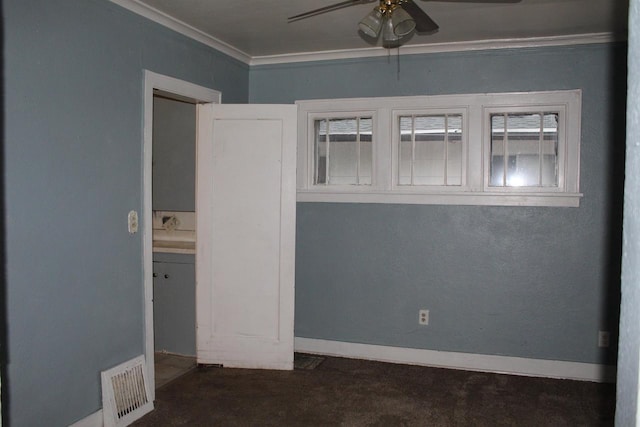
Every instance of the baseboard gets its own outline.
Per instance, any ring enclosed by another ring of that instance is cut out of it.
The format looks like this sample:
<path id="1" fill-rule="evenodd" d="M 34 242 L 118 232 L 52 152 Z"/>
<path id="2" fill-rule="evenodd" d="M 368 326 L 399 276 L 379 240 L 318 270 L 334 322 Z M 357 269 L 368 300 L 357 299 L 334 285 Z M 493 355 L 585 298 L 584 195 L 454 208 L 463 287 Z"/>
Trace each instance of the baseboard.
<path id="1" fill-rule="evenodd" d="M 598 382 L 615 382 L 616 376 L 616 367 L 607 365 L 503 356 L 461 353 L 363 344 L 295 337 L 295 351 L 308 353 L 342 357 L 445 368 L 538 377 L 554 378 Z"/>
<path id="2" fill-rule="evenodd" d="M 70 427 L 103 427 L 103 414 L 101 409 L 96 412 L 80 420 L 69 426 Z"/>

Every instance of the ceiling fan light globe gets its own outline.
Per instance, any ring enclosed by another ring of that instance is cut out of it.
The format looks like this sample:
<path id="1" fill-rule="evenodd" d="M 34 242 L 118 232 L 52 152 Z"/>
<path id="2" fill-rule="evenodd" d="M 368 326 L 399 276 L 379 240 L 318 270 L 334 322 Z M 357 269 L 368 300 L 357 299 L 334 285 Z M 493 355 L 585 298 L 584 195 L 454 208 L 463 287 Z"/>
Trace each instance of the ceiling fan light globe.
<path id="1" fill-rule="evenodd" d="M 416 28 L 416 23 L 412 17 L 403 9 L 400 7 L 398 7 L 393 10 L 391 18 L 393 29 L 394 34 L 400 37 L 406 36 L 412 32 Z"/>
<path id="2" fill-rule="evenodd" d="M 388 46 L 396 44 L 400 38 L 394 31 L 393 23 L 391 18 L 386 18 L 383 24 L 382 35 L 383 46 Z"/>
<path id="3" fill-rule="evenodd" d="M 360 31 L 361 31 L 368 36 L 374 38 L 378 37 L 382 28 L 383 16 L 378 8 L 374 8 L 374 10 L 363 18 L 358 24 Z"/>

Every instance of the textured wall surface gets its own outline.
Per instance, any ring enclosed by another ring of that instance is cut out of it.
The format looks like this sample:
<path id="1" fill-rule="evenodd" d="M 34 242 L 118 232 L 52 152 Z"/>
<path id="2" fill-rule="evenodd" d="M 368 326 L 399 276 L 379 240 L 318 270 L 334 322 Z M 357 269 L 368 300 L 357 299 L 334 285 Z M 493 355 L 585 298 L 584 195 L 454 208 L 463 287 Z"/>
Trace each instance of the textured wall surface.
<path id="1" fill-rule="evenodd" d="M 640 166 L 640 105 L 638 101 L 640 97 L 640 0 L 631 0 L 629 16 L 629 64 L 627 124 L 627 141 L 625 183 L 624 218 L 623 252 L 622 259 L 622 295 L 618 368 L 616 417 L 616 426 L 635 426 L 640 424 L 638 400 L 639 396 L 638 389 L 640 369 Z"/>
<path id="2" fill-rule="evenodd" d="M 196 105 L 158 97 L 154 97 L 153 142 L 153 210 L 180 211 L 195 211 L 195 198 L 196 110 Z"/>
<path id="3" fill-rule="evenodd" d="M 129 209 L 141 210 L 143 69 L 169 75 L 221 91 L 224 103 L 263 102 L 291 103 L 297 99 L 567 89 L 583 89 L 582 204 L 576 209 L 326 204 L 298 204 L 296 332 L 298 336 L 422 348 L 592 362 L 613 363 L 616 348 L 601 352 L 596 346 L 598 329 L 616 330 L 619 285 L 622 154 L 624 150 L 625 46 L 604 45 L 401 57 L 401 78 L 396 77 L 396 64 L 383 58 L 255 67 L 250 71 L 247 66 L 127 11 L 105 0 L 4 0 L 5 153 L 8 338 L 8 376 L 2 380 L 10 392 L 8 411 L 12 426 L 67 425 L 100 408 L 99 372 L 143 352 L 142 235 L 128 235 L 125 218 Z M 431 309 L 430 327 L 417 328 L 417 308 Z"/>
<path id="4" fill-rule="evenodd" d="M 620 274 L 622 171 L 624 167 L 625 45 L 587 45 L 583 46 L 402 56 L 399 79 L 395 57 L 388 63 L 386 58 L 375 58 L 251 67 L 250 76 L 250 102 L 265 103 L 325 98 L 579 89 L 583 91 L 581 163 L 581 191 L 585 194 L 578 208 L 433 206 L 358 204 L 298 203 L 296 262 L 296 336 L 340 341 L 450 351 L 595 363 L 615 364 Z M 612 331 L 612 347 L 604 350 L 597 347 L 598 330 Z M 430 309 L 430 326 L 418 326 L 418 309 Z"/>
<path id="5" fill-rule="evenodd" d="M 143 69 L 147 69 L 222 91 L 225 102 L 247 102 L 248 92 L 248 67 L 216 51 L 177 34 L 105 0 L 9 0 L 3 2 L 4 23 L 6 204 L 8 300 L 8 376 L 2 380 L 9 390 L 9 414 L 11 426 L 66 426 L 101 408 L 99 372 L 144 352 L 142 236 L 127 234 L 127 212 L 142 209 Z"/>

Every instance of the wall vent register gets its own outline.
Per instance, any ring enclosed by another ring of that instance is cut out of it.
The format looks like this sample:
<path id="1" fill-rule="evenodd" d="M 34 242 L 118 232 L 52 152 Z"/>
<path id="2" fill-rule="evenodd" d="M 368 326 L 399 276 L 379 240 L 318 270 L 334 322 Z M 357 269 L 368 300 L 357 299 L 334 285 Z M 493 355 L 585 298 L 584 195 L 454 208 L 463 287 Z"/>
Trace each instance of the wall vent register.
<path id="1" fill-rule="evenodd" d="M 101 372 L 102 399 L 103 405 L 103 423 L 105 427 L 117 427 L 130 425 L 134 421 L 153 410 L 153 402 L 150 397 L 149 384 L 146 373 L 146 364 L 143 354 L 137 357 L 108 370 Z"/>

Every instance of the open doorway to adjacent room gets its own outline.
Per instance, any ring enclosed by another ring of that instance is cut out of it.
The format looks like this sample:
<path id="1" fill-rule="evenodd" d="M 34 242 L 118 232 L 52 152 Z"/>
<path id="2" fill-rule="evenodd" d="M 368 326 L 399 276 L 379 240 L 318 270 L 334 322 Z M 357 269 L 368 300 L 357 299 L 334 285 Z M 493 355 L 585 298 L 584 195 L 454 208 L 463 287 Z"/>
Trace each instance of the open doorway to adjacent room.
<path id="1" fill-rule="evenodd" d="M 145 77 L 144 194 L 144 264 L 145 314 L 145 350 L 149 376 L 152 385 L 158 388 L 196 367 L 195 273 L 195 174 L 196 164 L 197 110 L 200 105 L 220 102 L 220 93 L 203 87 L 146 71 Z"/>

